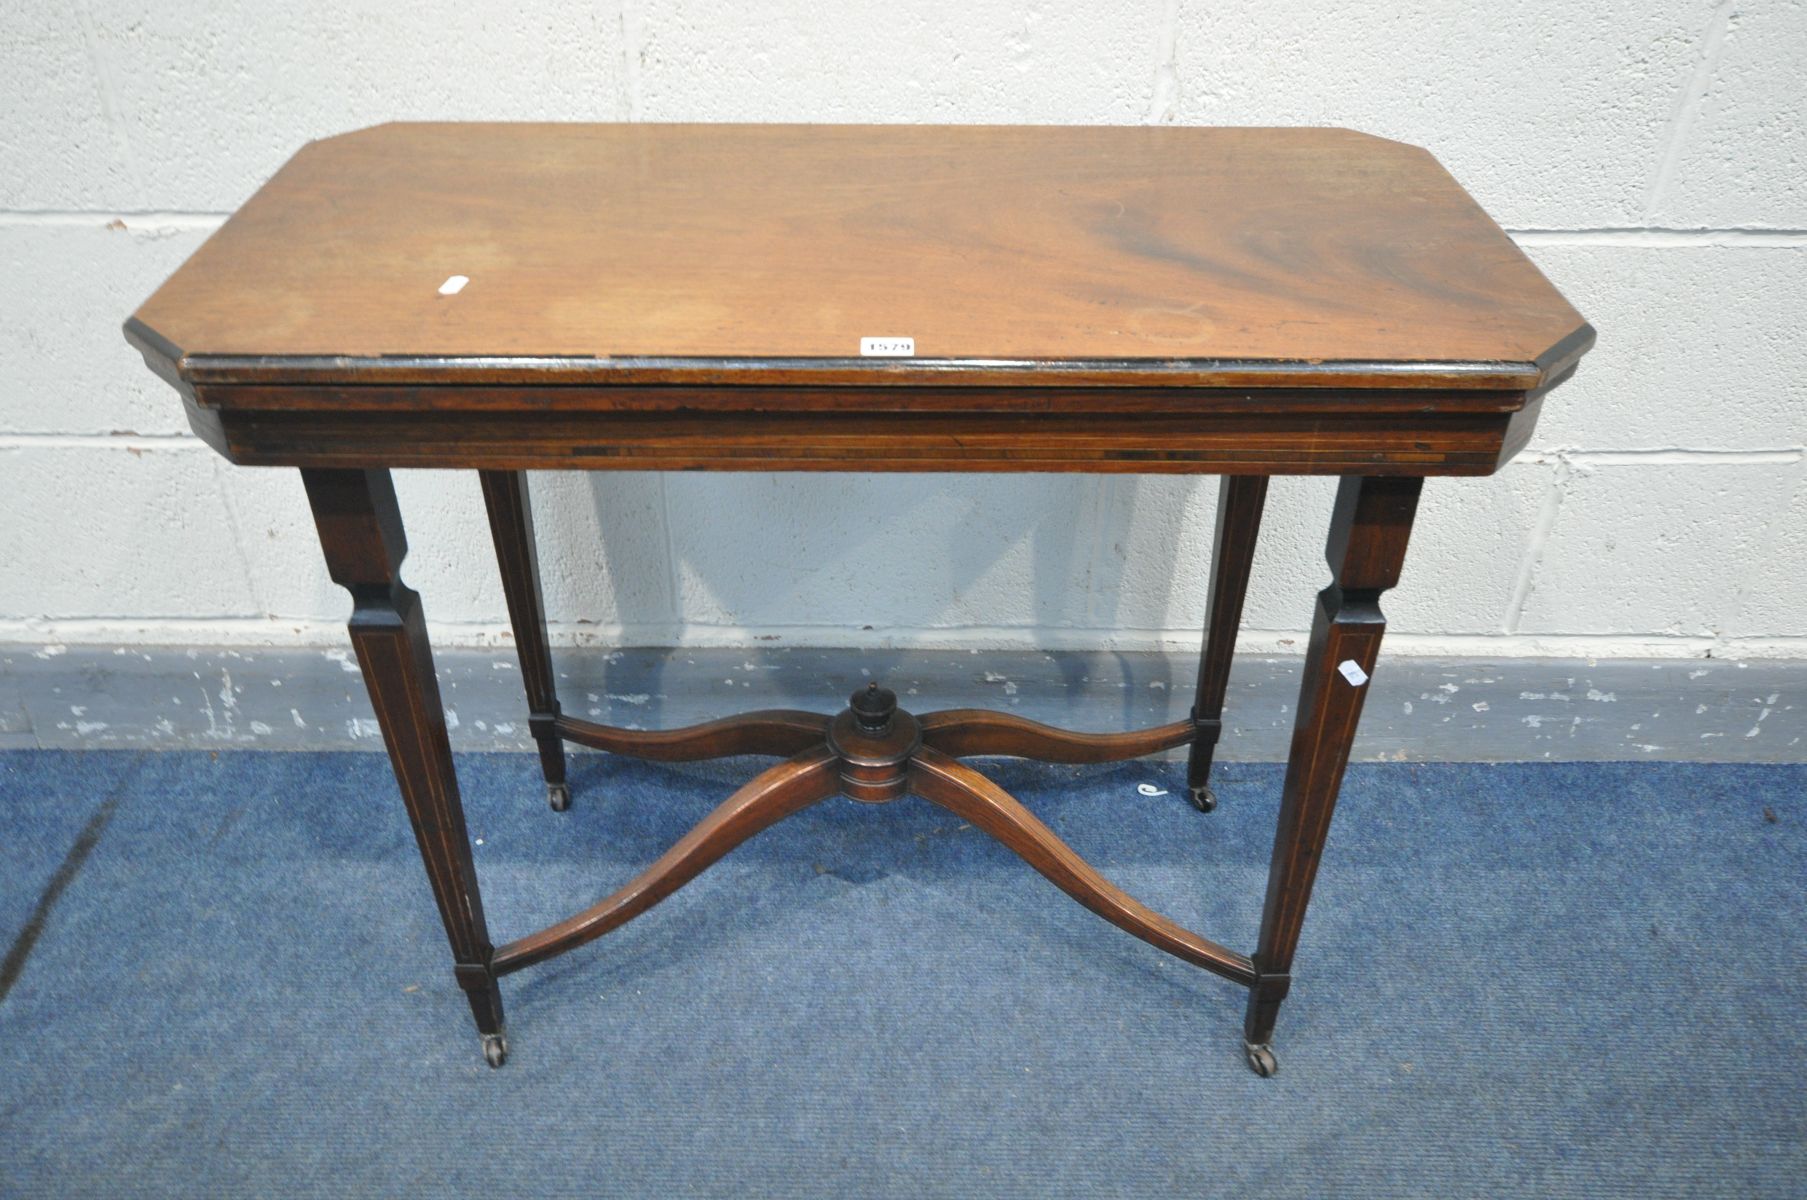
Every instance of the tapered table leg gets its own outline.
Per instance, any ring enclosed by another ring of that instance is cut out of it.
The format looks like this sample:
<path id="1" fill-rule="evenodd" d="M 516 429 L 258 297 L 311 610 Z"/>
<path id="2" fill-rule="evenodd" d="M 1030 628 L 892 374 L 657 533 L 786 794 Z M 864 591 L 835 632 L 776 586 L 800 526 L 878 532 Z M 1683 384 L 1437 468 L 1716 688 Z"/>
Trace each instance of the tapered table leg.
<path id="1" fill-rule="evenodd" d="M 1422 483 L 1419 477 L 1345 477 L 1340 485 L 1326 548 L 1334 581 L 1320 593 L 1305 663 L 1295 727 L 1281 803 L 1245 1025 L 1248 1062 L 1261 1075 L 1271 1074 L 1276 1066 L 1270 1042 L 1279 1007 L 1289 988 L 1291 966 L 1353 738 L 1385 628 L 1379 597 L 1397 583 Z"/>
<path id="2" fill-rule="evenodd" d="M 438 688 L 418 595 L 401 582 L 398 571 L 407 548 L 389 471 L 303 469 L 302 474 L 331 578 L 352 593 L 351 637 L 452 950 L 455 976 L 467 995 L 491 1066 L 500 1066 L 506 1055 L 503 1008 L 491 963 L 494 951 L 487 931 Z"/>
<path id="3" fill-rule="evenodd" d="M 1221 734 L 1223 706 L 1269 482 L 1267 475 L 1224 476 L 1221 480 L 1212 555 L 1212 574 L 1204 638 L 1193 710 L 1194 739 L 1189 750 L 1187 780 L 1190 800 L 1202 812 L 1212 811 L 1217 802 L 1208 782 L 1215 748 Z"/>
<path id="4" fill-rule="evenodd" d="M 479 473 L 529 708 L 529 729 L 536 742 L 552 809 L 563 812 L 570 805 L 563 740 L 556 728 L 560 713 L 553 673 L 527 480 L 524 472 L 487 470 Z"/>

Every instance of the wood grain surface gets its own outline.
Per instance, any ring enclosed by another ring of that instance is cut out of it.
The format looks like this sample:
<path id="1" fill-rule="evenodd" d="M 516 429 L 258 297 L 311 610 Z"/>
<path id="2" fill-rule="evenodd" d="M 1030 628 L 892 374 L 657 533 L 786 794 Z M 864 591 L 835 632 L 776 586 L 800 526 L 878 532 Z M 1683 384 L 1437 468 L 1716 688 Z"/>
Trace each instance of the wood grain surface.
<path id="1" fill-rule="evenodd" d="M 167 345 L 185 382 L 576 383 L 1011 383 L 1060 374 L 1077 385 L 1324 386 L 1535 389 L 1563 365 L 1550 351 L 1585 328 L 1583 320 L 1427 151 L 1341 129 L 570 125 L 462 124 L 384 125 L 307 145 L 140 308 L 139 341 Z M 914 359 L 861 358 L 861 337 L 913 337 Z M 454 274 L 470 280 L 455 296 L 438 290 Z"/>

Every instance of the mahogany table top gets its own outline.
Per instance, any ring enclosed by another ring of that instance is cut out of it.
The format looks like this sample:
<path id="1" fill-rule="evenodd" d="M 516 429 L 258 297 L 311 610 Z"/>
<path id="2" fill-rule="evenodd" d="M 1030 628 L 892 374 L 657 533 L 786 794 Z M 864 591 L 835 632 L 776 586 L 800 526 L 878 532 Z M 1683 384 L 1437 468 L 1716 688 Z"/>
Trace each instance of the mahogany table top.
<path id="1" fill-rule="evenodd" d="M 1426 150 L 1337 129 L 515 124 L 388 124 L 307 144 L 140 308 L 129 328 L 166 351 L 186 382 L 591 382 L 1082 383 L 1116 385 L 1536 389 L 1583 351 L 1592 334 L 1575 310 Z M 864 338 L 913 339 L 910 358 L 862 356 Z M 453 275 L 469 281 L 450 295 L 440 290 Z"/>

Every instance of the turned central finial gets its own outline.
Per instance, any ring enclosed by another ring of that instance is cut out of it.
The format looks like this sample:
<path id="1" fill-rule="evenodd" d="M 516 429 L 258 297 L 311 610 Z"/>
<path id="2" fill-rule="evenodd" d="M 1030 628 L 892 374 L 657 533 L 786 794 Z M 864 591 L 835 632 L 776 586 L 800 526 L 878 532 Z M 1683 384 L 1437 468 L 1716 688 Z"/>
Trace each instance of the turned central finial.
<path id="1" fill-rule="evenodd" d="M 826 732 L 826 747 L 838 760 L 841 790 L 848 798 L 866 803 L 886 803 L 907 793 L 907 766 L 922 742 L 921 728 L 911 713 L 898 708 L 896 694 L 874 682 L 851 695 L 848 708 L 832 719 Z"/>
<path id="2" fill-rule="evenodd" d="M 889 729 L 896 710 L 896 694 L 890 690 L 883 688 L 875 681 L 869 684 L 867 688 L 854 694 L 850 701 L 850 707 L 861 730 L 871 734 L 882 734 Z"/>

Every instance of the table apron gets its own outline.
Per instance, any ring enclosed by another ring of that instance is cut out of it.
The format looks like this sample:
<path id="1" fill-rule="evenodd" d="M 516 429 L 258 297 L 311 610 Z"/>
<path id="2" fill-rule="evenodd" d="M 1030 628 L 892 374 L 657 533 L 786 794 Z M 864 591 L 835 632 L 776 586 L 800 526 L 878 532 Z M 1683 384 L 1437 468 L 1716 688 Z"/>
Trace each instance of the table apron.
<path id="1" fill-rule="evenodd" d="M 396 467 L 501 469 L 1169 473 L 1179 474 L 1490 475 L 1526 442 L 1540 404 L 1537 397 L 1517 412 L 1278 413 L 1237 411 L 1106 413 L 1028 412 L 716 412 L 424 411 L 218 410 L 187 402 L 191 426 L 208 444 L 238 464 L 354 468 Z"/>

